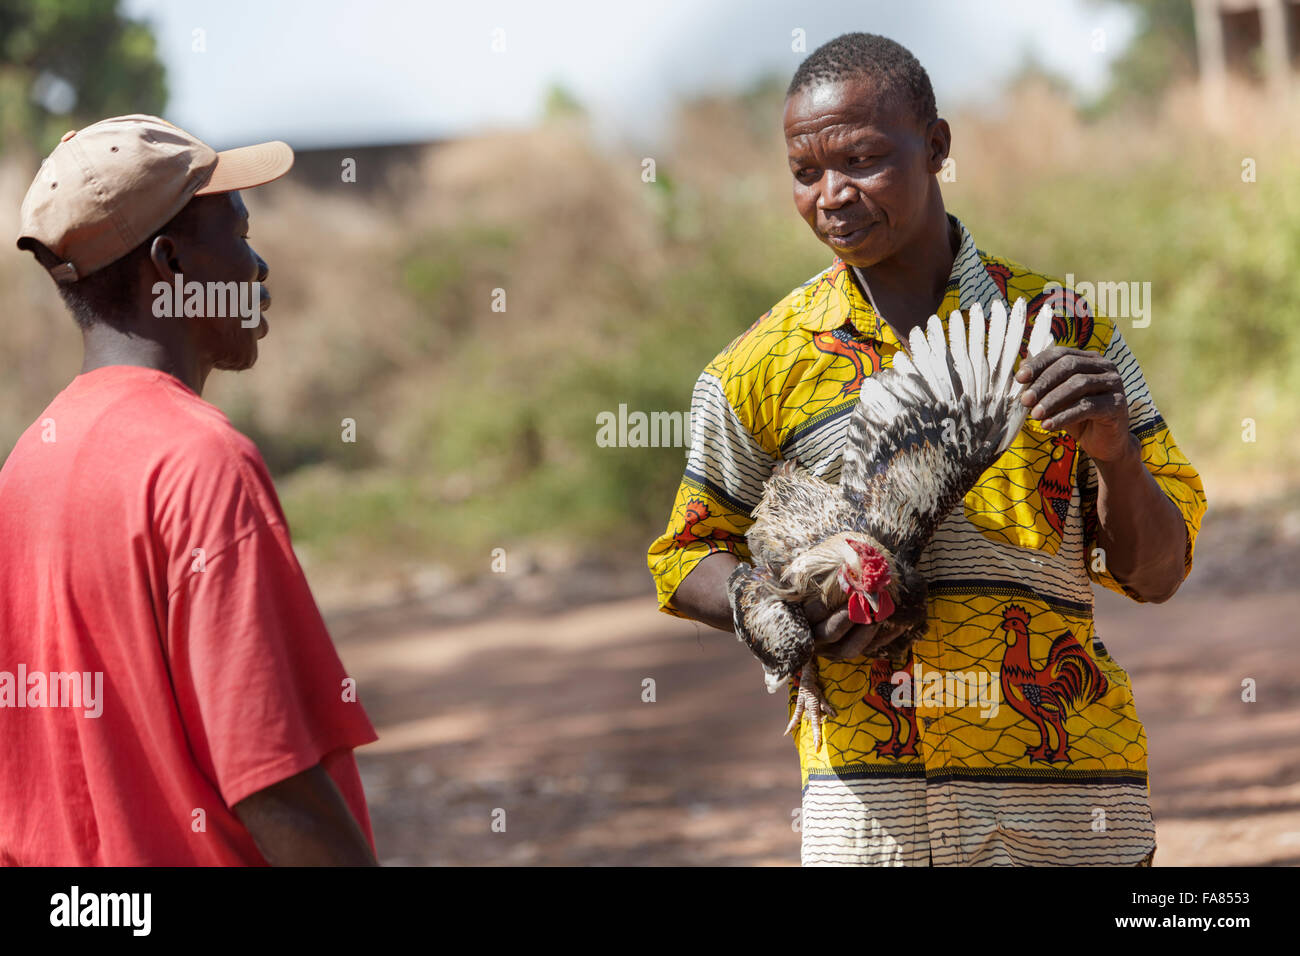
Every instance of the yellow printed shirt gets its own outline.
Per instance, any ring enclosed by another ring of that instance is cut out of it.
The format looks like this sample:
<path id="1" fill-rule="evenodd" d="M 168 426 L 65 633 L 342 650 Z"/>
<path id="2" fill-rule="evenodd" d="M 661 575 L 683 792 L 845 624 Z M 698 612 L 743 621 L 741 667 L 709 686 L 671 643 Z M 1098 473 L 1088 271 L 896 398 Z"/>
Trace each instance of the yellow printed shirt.
<path id="1" fill-rule="evenodd" d="M 928 628 L 901 672 L 881 660 L 817 661 L 824 691 L 839 715 L 826 724 L 822 748 L 814 752 L 806 720 L 796 735 L 803 784 L 802 859 L 805 864 L 1138 864 L 1155 848 L 1148 797 L 1146 734 L 1136 713 L 1129 676 L 1107 652 L 1094 629 L 1092 581 L 1141 601 L 1107 571 L 1097 540 L 1097 469 L 1069 435 L 1028 419 L 1016 439 L 940 526 L 918 566 L 929 582 Z M 890 366 L 902 345 L 865 299 L 849 267 L 837 257 L 830 267 L 793 291 L 729 344 L 700 375 L 692 399 L 690 455 L 666 531 L 650 546 L 648 558 L 662 611 L 677 615 L 672 599 L 677 586 L 702 558 L 723 549 L 749 560 L 744 535 L 776 461 L 792 458 L 825 480 L 838 481 L 849 418 L 864 378 Z M 946 328 L 950 311 L 1027 298 L 1030 317 L 1052 305 L 1054 343 L 1099 352 L 1112 360 L 1122 377 L 1144 463 L 1186 521 L 1188 572 L 1206 499 L 1199 475 L 1177 446 L 1115 321 L 1092 313 L 1085 299 L 1055 279 L 978 250 L 967 228 L 954 218 L 961 239 L 939 314 Z"/>

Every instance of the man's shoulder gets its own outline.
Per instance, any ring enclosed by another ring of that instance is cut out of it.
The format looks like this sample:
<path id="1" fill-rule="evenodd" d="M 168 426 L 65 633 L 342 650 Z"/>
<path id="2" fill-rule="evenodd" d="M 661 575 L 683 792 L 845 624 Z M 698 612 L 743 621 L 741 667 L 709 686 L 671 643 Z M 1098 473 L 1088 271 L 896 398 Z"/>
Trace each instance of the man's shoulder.
<path id="1" fill-rule="evenodd" d="M 87 448 L 95 449 L 94 454 L 109 458 L 126 484 L 150 486 L 155 506 L 163 511 L 176 508 L 187 514 L 221 508 L 242 499 L 258 512 L 278 512 L 268 471 L 256 444 L 234 426 L 226 415 L 173 377 L 161 373 L 151 379 L 139 378 L 121 388 L 101 393 L 106 400 L 95 421 L 87 427 Z"/>
<path id="2" fill-rule="evenodd" d="M 255 443 L 236 428 L 222 411 L 170 376 L 161 376 L 149 386 L 126 391 L 108 408 L 97 424 L 123 437 L 144 464 L 162 465 L 187 471 L 218 471 L 248 467 L 265 468 Z"/>
<path id="3" fill-rule="evenodd" d="M 73 383 L 58 396 L 21 440 L 6 466 L 6 490 L 33 497 L 53 495 L 50 516 L 122 513 L 128 523 L 146 523 L 179 541 L 197 534 L 205 538 L 204 547 L 251 527 L 283 522 L 282 513 L 263 459 L 253 441 L 239 432 L 220 410 L 166 374 L 121 368 L 108 370 L 91 379 Z"/>
<path id="4" fill-rule="evenodd" d="M 223 412 L 192 393 L 172 395 L 172 410 L 149 477 L 155 490 L 155 518 L 165 538 L 188 541 L 202 537 L 210 553 L 256 529 L 284 524 L 283 512 L 266 464 L 254 441 L 236 429 Z"/>
<path id="5" fill-rule="evenodd" d="M 24 435 L 24 439 L 40 438 L 43 430 L 49 433 L 43 440 L 65 447 L 87 477 L 118 475 L 134 485 L 161 470 L 209 470 L 251 463 L 261 466 L 261 458 L 253 442 L 237 430 L 224 413 L 170 375 L 156 370 L 112 366 L 92 373 L 95 379 L 74 381 L 50 403 Z"/>
<path id="6" fill-rule="evenodd" d="M 185 429 L 172 432 L 171 443 L 173 454 L 182 454 L 197 462 L 215 465 L 232 466 L 250 464 L 265 468 L 260 452 L 252 439 L 237 429 L 220 409 L 199 399 L 179 410 L 177 423 Z"/>
<path id="7" fill-rule="evenodd" d="M 990 254 L 980 250 L 979 255 L 986 271 L 1008 303 L 1013 304 L 1020 298 L 1026 299 L 1031 320 L 1045 306 L 1051 307 L 1053 315 L 1053 339 L 1057 345 L 1103 352 L 1109 344 L 1114 327 L 1111 319 L 1096 314 L 1087 299 L 1061 277 L 1039 271 L 1008 258 Z"/>

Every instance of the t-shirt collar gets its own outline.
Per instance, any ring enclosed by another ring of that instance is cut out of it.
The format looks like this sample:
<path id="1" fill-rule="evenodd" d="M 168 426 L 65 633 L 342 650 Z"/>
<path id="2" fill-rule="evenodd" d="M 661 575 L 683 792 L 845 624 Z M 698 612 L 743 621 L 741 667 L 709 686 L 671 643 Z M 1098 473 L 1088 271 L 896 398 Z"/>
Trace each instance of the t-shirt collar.
<path id="1" fill-rule="evenodd" d="M 178 386 L 193 393 L 193 389 L 170 372 L 143 366 L 119 364 L 101 366 L 76 375 L 67 387 L 84 390 L 107 386 L 114 387 L 126 381 L 157 381 Z"/>

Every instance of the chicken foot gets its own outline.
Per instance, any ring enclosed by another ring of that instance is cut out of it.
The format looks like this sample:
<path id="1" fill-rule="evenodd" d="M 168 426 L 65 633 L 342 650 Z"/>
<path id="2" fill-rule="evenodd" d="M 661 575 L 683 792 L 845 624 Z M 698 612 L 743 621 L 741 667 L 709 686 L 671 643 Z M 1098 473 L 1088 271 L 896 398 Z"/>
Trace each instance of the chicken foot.
<path id="1" fill-rule="evenodd" d="M 791 735 L 795 728 L 799 726 L 802 717 L 807 716 L 812 730 L 814 751 L 820 750 L 822 742 L 822 725 L 827 718 L 837 716 L 837 711 L 829 704 L 821 687 L 814 654 L 803 668 L 798 681 L 798 691 L 793 715 L 785 731 L 785 735 Z"/>

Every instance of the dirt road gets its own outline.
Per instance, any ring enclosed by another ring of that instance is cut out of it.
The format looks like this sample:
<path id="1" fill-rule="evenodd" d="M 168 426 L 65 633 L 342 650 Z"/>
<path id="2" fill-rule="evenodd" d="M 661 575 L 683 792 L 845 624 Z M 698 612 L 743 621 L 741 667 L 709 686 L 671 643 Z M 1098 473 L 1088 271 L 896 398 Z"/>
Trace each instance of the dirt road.
<path id="1" fill-rule="evenodd" d="M 757 664 L 731 636 L 660 614 L 648 593 L 567 611 L 511 610 L 479 622 L 430 625 L 427 608 L 351 614 L 330 621 L 342 654 L 382 739 L 359 753 L 382 859 L 389 864 L 798 865 L 799 837 L 790 824 L 799 802 L 799 772 L 793 745 L 783 736 L 784 697 L 764 693 Z M 1159 836 L 1156 865 L 1297 865 L 1300 853 L 1300 597 L 1273 560 L 1254 577 L 1263 589 L 1251 594 L 1225 593 L 1222 581 L 1186 588 L 1167 606 L 1136 605 L 1108 592 L 1098 593 L 1098 630 L 1110 652 L 1132 675 L 1138 708 L 1149 735 L 1152 802 Z M 1245 678 L 1256 680 L 1256 703 L 1241 701 Z M 654 702 L 642 700 L 646 680 L 654 680 Z"/>

